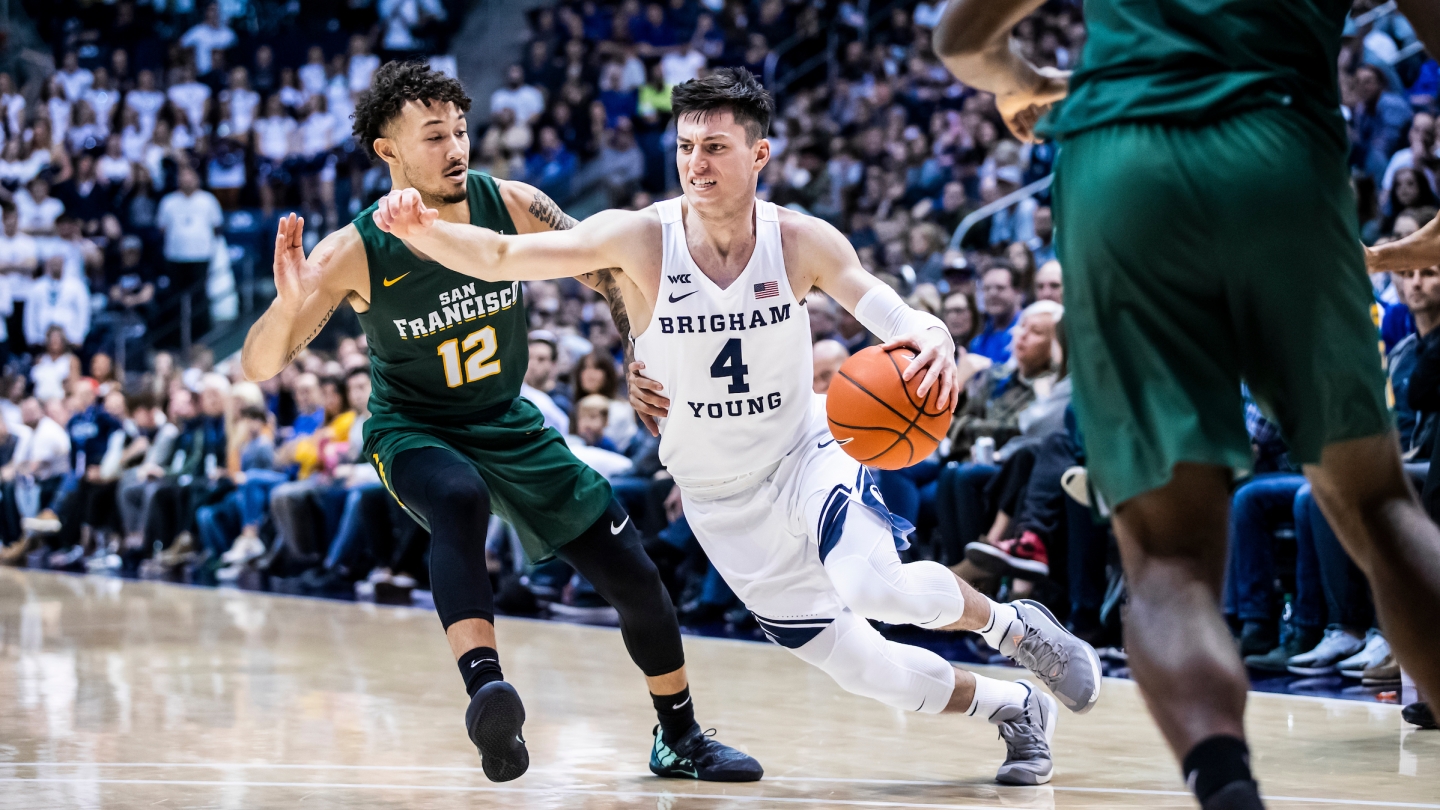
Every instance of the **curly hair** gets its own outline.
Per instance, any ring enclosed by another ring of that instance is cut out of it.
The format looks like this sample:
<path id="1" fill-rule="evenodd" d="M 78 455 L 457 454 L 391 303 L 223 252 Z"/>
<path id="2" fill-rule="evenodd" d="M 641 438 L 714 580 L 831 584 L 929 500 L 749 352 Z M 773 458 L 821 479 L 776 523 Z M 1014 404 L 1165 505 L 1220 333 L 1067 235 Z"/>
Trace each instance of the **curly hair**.
<path id="1" fill-rule="evenodd" d="M 407 101 L 420 101 L 426 105 L 452 103 L 463 113 L 468 113 L 472 103 L 458 80 L 431 69 L 424 61 L 392 61 L 379 68 L 374 75 L 370 89 L 359 95 L 353 116 L 353 134 L 362 144 L 372 159 L 376 157 L 373 146 L 375 139 L 385 137 L 384 128 L 397 117 Z"/>

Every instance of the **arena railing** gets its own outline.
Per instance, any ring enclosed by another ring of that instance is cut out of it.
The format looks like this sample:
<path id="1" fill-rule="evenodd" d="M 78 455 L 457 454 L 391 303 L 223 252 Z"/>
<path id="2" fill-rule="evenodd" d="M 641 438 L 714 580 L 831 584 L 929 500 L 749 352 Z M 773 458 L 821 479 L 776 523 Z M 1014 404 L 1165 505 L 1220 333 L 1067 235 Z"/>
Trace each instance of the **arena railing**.
<path id="1" fill-rule="evenodd" d="M 1012 206 L 1041 192 L 1049 187 L 1053 181 L 1053 174 L 1049 174 L 972 212 L 962 219 L 953 233 L 948 246 L 951 249 L 958 249 L 967 233 L 977 224 Z"/>

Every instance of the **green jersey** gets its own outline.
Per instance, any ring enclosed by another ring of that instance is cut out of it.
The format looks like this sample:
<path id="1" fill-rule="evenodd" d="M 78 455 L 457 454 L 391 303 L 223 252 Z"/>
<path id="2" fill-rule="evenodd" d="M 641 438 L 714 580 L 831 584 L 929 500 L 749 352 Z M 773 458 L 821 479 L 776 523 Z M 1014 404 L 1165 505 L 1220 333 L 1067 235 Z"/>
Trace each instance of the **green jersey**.
<path id="1" fill-rule="evenodd" d="M 1252 0 L 1087 0 L 1084 9 L 1088 35 L 1067 96 L 1040 124 L 1040 135 L 1060 138 L 1111 123 L 1149 121 L 1188 125 L 1204 124 L 1252 108 L 1293 106 L 1327 131 L 1338 148 L 1345 148 L 1346 136 L 1337 84 L 1337 59 L 1344 22 L 1351 5 L 1347 0 L 1289 0 L 1285 2 L 1256 2 Z"/>
<path id="2" fill-rule="evenodd" d="M 374 415 L 399 413 L 417 420 L 454 423 L 475 419 L 517 398 L 528 364 L 528 323 L 519 282 L 488 283 L 417 256 L 399 239 L 378 229 L 371 216 L 377 206 L 371 205 L 354 220 L 366 250 L 371 293 L 369 309 L 358 317 L 367 337 L 372 366 L 373 391 L 369 409 Z M 470 223 L 510 235 L 517 232 L 493 178 L 473 171 L 467 177 Z"/>

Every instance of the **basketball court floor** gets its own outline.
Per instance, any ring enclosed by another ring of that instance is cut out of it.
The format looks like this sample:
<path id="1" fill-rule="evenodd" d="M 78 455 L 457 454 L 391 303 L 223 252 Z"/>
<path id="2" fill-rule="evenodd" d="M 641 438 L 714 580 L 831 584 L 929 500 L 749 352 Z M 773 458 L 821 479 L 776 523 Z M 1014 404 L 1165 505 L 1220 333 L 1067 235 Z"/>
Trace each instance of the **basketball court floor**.
<path id="1" fill-rule="evenodd" d="M 1194 806 L 1131 681 L 1107 680 L 1101 703 L 1087 716 L 1063 715 L 1055 743 L 1057 772 L 1052 786 L 1004 789 L 990 781 L 1004 751 L 992 728 L 965 718 L 905 714 L 848 694 L 773 644 L 687 637 L 693 688 L 701 721 L 763 761 L 767 778 L 758 784 L 724 785 L 656 779 L 645 769 L 653 717 L 643 684 L 614 630 L 559 623 L 501 619 L 498 628 L 505 672 L 526 699 L 532 767 L 526 777 L 500 786 L 487 782 L 463 730 L 464 692 L 435 617 L 429 611 L 47 573 L 0 570 L 0 808 L 417 808 L 823 808 L 1188 808 Z M 1440 808 L 1440 733 L 1417 731 L 1402 722 L 1397 706 L 1255 693 L 1248 704 L 1255 768 L 1272 808 Z"/>

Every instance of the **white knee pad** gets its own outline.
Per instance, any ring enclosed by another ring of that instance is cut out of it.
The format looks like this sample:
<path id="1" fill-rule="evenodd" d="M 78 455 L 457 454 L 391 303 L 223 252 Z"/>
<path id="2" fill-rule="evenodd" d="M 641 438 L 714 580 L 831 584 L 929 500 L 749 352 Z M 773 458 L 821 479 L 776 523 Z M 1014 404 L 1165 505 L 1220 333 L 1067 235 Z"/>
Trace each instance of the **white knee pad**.
<path id="1" fill-rule="evenodd" d="M 958 621 L 964 611 L 964 599 L 954 574 L 941 564 L 928 561 L 902 563 L 895 548 L 891 527 L 869 508 L 852 503 L 848 507 L 840 539 L 825 557 L 824 565 L 834 586 L 850 609 L 863 616 L 892 624 L 910 624 L 926 628 L 944 627 Z"/>
<path id="2" fill-rule="evenodd" d="M 934 714 L 943 711 L 950 699 L 955 683 L 954 668 L 936 653 L 922 648 L 888 641 L 863 619 L 847 610 L 813 640 L 792 650 L 797 656 L 826 672 L 846 691 L 874 699 L 898 709 Z"/>

